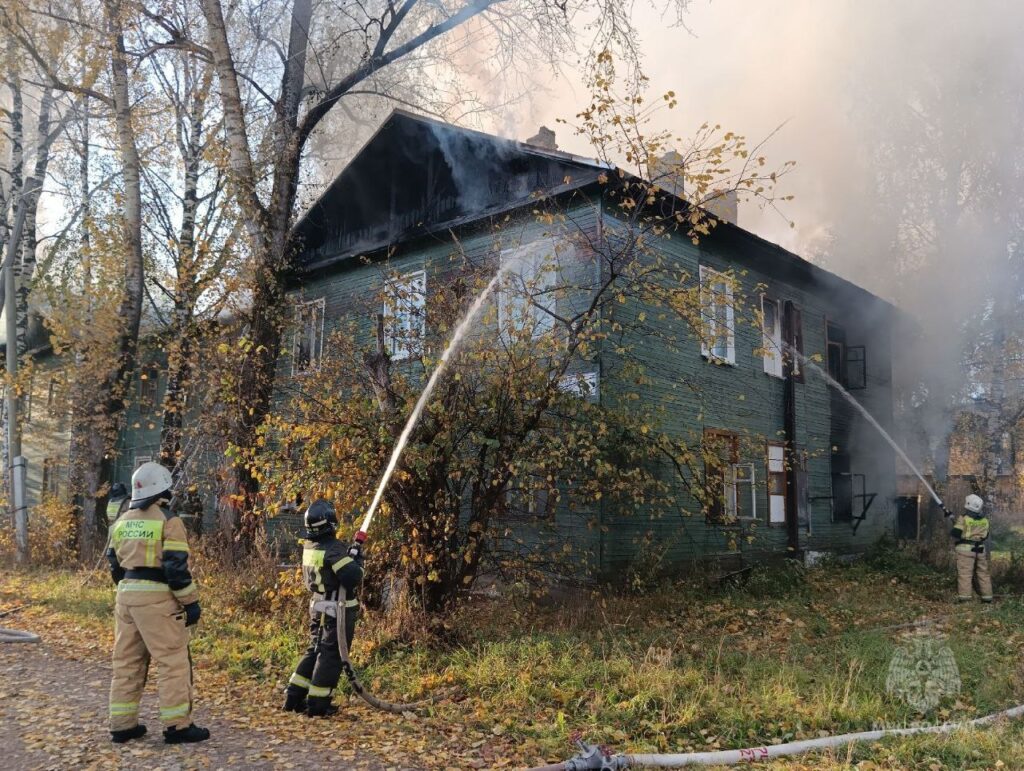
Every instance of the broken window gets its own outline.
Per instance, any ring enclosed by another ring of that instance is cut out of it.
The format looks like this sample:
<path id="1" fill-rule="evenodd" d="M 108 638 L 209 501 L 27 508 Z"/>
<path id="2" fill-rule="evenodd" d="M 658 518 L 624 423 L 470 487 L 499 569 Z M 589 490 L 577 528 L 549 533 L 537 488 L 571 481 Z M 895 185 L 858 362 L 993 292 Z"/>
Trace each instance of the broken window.
<path id="1" fill-rule="evenodd" d="M 850 522 L 853 518 L 853 500 L 854 496 L 853 477 L 850 471 L 850 456 L 841 452 L 833 452 L 831 460 L 832 504 L 832 517 L 835 522 Z"/>
<path id="2" fill-rule="evenodd" d="M 420 351 L 425 333 L 426 311 L 426 272 L 421 270 L 397 278 L 388 282 L 385 293 L 384 310 L 385 348 L 393 360 L 401 360 L 416 356 Z"/>
<path id="3" fill-rule="evenodd" d="M 700 301 L 702 321 L 702 355 L 709 359 L 718 363 L 736 364 L 734 318 L 735 310 L 732 281 L 724 274 L 702 265 L 699 269 L 700 279 Z"/>
<path id="4" fill-rule="evenodd" d="M 563 256 L 559 252 L 559 245 L 551 239 L 545 239 L 502 251 L 500 256 L 501 264 L 507 274 L 499 290 L 497 299 L 499 316 L 498 320 L 502 333 L 514 339 L 527 335 L 531 338 L 537 338 L 554 329 L 557 285 L 558 265 Z"/>
<path id="5" fill-rule="evenodd" d="M 767 448 L 768 495 L 769 507 L 769 524 L 784 524 L 786 520 L 786 483 L 785 446 L 781 443 L 769 442 Z"/>
<path id="6" fill-rule="evenodd" d="M 762 346 L 764 350 L 763 359 L 764 372 L 775 377 L 783 378 L 782 339 L 781 315 L 778 301 L 762 296 L 762 329 L 763 335 Z"/>
<path id="7" fill-rule="evenodd" d="M 850 390 L 862 390 L 867 387 L 866 376 L 866 354 L 864 346 L 848 346 L 846 353 L 846 381 L 843 386 Z"/>
<path id="8" fill-rule="evenodd" d="M 841 385 L 846 386 L 846 334 L 843 328 L 831 322 L 826 322 L 827 352 L 827 370 L 830 377 Z"/>
<path id="9" fill-rule="evenodd" d="M 310 372 L 317 369 L 322 352 L 325 300 L 321 298 L 309 302 L 298 304 L 295 309 L 295 332 L 293 348 L 292 373 L 296 375 Z"/>

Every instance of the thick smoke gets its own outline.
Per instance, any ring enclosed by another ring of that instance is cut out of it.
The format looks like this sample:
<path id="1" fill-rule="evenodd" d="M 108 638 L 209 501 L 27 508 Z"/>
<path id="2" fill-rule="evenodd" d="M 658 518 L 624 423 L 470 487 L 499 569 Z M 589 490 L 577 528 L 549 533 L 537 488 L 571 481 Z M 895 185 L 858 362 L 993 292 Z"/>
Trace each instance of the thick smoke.
<path id="1" fill-rule="evenodd" d="M 853 0 L 777 0 L 752 4 L 743 0 L 716 0 L 691 6 L 686 30 L 666 27 L 655 17 L 638 19 L 653 96 L 672 88 L 680 97 L 679 109 L 659 115 L 660 127 L 684 133 L 707 120 L 756 140 L 784 124 L 765 149 L 772 162 L 797 161 L 796 171 L 785 179 L 785 192 L 795 196 L 782 213 L 741 206 L 740 224 L 890 299 L 906 312 L 916 337 L 901 336 L 895 350 L 904 411 L 916 419 L 904 438 L 920 458 L 940 451 L 959 407 L 978 407 L 991 389 L 992 350 L 983 350 L 1001 312 L 1008 327 L 1019 308 L 1021 280 L 1019 245 L 1024 205 L 1024 3 L 1002 0 L 972 2 Z M 540 123 L 567 116 L 580 100 L 580 85 L 555 85 L 551 98 L 537 97 L 531 111 L 519 111 L 518 135 L 527 136 Z M 587 154 L 568 134 L 558 140 L 569 151 Z M 1007 388 L 1020 390 L 1019 374 L 1007 373 Z"/>

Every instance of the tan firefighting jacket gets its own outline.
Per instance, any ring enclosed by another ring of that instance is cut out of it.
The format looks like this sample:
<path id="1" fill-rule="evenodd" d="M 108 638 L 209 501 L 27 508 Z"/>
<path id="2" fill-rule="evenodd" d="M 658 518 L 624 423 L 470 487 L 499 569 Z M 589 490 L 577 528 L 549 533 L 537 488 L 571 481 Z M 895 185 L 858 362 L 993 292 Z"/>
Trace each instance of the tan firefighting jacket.
<path id="1" fill-rule="evenodd" d="M 118 588 L 119 597 L 123 594 L 141 595 L 137 599 L 149 601 L 153 594 L 144 598 L 143 593 L 170 593 L 184 605 L 198 601 L 198 592 L 188 568 L 189 547 L 184 525 L 180 517 L 167 513 L 155 504 L 143 510 L 129 509 L 119 516 L 111 528 L 107 557 L 110 564 L 112 577 Z M 138 604 L 125 597 L 129 604 Z"/>

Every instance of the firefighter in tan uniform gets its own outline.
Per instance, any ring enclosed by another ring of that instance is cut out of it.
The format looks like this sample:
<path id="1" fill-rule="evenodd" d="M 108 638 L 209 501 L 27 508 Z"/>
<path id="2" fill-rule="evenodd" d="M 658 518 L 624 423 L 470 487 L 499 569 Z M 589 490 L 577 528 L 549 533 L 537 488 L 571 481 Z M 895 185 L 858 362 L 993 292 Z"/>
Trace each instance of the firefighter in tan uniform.
<path id="1" fill-rule="evenodd" d="M 161 464 L 151 462 L 142 464 L 133 474 L 131 503 L 112 525 L 107 555 L 117 590 L 112 680 L 110 694 L 110 727 L 112 740 L 118 744 L 144 735 L 147 728 L 138 722 L 139 701 L 145 685 L 150 659 L 156 660 L 159 672 L 159 715 L 165 726 L 165 743 L 187 743 L 208 740 L 210 731 L 192 724 L 192 682 L 188 627 L 198 622 L 201 612 L 197 591 L 188 569 L 189 548 L 181 519 L 165 513 L 161 506 L 171 499 L 172 476 Z"/>
<path id="2" fill-rule="evenodd" d="M 963 601 L 971 601 L 976 586 L 983 603 L 991 603 L 993 599 L 993 591 L 990 573 L 989 558 L 985 544 L 989 534 L 989 521 L 982 513 L 984 502 L 979 496 L 971 494 L 965 499 L 965 512 L 956 518 L 951 534 L 955 541 L 955 551 L 958 580 L 958 600 Z"/>

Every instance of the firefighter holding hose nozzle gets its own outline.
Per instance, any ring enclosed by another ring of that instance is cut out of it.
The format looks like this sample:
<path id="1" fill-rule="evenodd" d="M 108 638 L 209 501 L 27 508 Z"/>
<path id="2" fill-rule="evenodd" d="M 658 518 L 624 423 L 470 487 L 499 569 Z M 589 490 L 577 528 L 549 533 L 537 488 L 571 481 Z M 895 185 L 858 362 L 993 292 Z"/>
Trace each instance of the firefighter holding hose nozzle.
<path id="1" fill-rule="evenodd" d="M 967 495 L 964 506 L 965 511 L 955 519 L 951 535 L 955 540 L 955 548 L 958 582 L 958 602 L 971 601 L 975 585 L 983 603 L 991 603 L 993 599 L 993 591 L 986 542 L 989 535 L 989 520 L 983 514 L 984 501 L 978 495 Z"/>
<path id="2" fill-rule="evenodd" d="M 335 617 L 337 610 L 330 607 L 332 602 L 336 603 L 343 589 L 346 596 L 345 629 L 346 643 L 351 646 L 359 604 L 354 594 L 363 577 L 363 557 L 360 544 L 344 545 L 336 536 L 338 521 L 334 505 L 320 498 L 312 503 L 303 514 L 307 540 L 303 544 L 302 570 L 304 583 L 312 594 L 310 606 L 310 644 L 290 677 L 283 710 L 300 712 L 312 717 L 327 717 L 337 712 L 337 707 L 331 704 L 331 696 L 338 683 L 342 669 Z"/>

